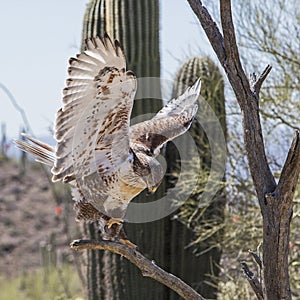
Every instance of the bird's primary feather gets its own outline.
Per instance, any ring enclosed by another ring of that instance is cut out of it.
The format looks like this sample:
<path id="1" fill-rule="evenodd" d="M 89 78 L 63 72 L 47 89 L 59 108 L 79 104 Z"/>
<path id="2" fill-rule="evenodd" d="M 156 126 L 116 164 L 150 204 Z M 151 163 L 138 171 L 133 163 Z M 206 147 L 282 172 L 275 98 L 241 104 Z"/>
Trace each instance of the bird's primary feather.
<path id="1" fill-rule="evenodd" d="M 189 128 L 198 108 L 197 101 L 200 93 L 201 85 L 200 79 L 198 79 L 194 85 L 186 90 L 185 93 L 180 96 L 169 101 L 166 106 L 161 109 L 152 119 L 134 125 L 130 127 L 130 144 L 133 149 L 138 149 L 147 153 L 151 156 L 155 157 L 158 155 L 161 148 L 165 143 L 186 132 Z"/>
<path id="2" fill-rule="evenodd" d="M 54 181 L 61 180 L 66 181 L 70 178 L 87 176 L 96 172 L 103 173 L 109 173 L 122 163 L 128 157 L 129 147 L 129 139 L 128 130 L 131 111 L 136 88 L 136 79 L 132 72 L 126 72 L 126 61 L 123 53 L 118 43 L 113 44 L 108 36 L 102 39 L 97 38 L 86 41 L 87 50 L 80 54 L 75 58 L 70 59 L 69 76 L 66 83 L 66 87 L 63 91 L 63 106 L 57 113 L 55 125 L 55 137 L 57 141 L 56 152 L 57 159 L 52 170 Z"/>

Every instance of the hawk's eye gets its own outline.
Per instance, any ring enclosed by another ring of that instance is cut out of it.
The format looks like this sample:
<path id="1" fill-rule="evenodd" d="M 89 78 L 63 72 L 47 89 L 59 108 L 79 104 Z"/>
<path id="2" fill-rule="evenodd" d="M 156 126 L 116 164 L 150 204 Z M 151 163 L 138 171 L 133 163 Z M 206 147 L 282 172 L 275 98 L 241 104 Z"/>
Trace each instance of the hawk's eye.
<path id="1" fill-rule="evenodd" d="M 152 149 L 147 149 L 146 152 L 147 155 L 152 156 L 153 156 L 154 153 Z"/>

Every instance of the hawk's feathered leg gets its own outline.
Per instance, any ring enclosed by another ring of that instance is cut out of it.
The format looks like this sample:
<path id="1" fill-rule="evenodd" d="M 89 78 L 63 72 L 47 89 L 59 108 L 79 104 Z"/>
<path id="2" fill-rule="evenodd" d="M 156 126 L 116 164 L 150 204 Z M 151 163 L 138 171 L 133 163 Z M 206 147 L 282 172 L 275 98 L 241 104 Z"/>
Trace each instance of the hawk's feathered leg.
<path id="1" fill-rule="evenodd" d="M 123 222 L 116 222 L 116 220 L 109 217 L 103 214 L 96 209 L 89 203 L 83 199 L 75 202 L 74 206 L 77 214 L 76 218 L 78 221 L 82 221 L 89 222 L 98 221 L 99 227 L 100 232 L 103 239 L 106 240 L 117 241 L 128 246 L 132 248 L 138 247 L 129 240 L 123 227 Z"/>

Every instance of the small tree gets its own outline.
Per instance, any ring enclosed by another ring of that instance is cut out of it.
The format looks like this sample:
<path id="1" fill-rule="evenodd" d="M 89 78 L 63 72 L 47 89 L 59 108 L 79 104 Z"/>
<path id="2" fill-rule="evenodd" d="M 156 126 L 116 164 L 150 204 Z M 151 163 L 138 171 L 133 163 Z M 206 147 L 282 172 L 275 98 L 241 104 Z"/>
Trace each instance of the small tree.
<path id="1" fill-rule="evenodd" d="M 299 131 L 295 131 L 294 138 L 277 184 L 267 161 L 259 113 L 259 93 L 262 85 L 271 70 L 269 65 L 258 78 L 253 73 L 248 80 L 241 64 L 232 17 L 231 0 L 220 0 L 220 13 L 223 35 L 201 1 L 187 0 L 200 22 L 226 74 L 236 96 L 242 112 L 244 142 L 250 170 L 263 218 L 263 240 L 262 249 L 263 253 L 262 260 L 258 260 L 262 273 L 262 279 L 260 283 L 256 276 L 244 265 L 245 274 L 259 299 L 291 299 L 288 258 L 290 225 L 292 213 L 292 202 L 300 170 L 300 154 Z"/>

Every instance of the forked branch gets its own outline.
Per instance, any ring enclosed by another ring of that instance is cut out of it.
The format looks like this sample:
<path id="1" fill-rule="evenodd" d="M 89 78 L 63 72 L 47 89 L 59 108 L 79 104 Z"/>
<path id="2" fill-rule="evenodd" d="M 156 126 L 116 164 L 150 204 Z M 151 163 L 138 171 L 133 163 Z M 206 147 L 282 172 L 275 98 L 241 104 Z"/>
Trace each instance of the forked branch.
<path id="1" fill-rule="evenodd" d="M 165 271 L 155 264 L 155 262 L 148 259 L 140 253 L 140 252 L 120 243 L 110 241 L 82 240 L 75 240 L 70 245 L 72 249 L 77 250 L 89 249 L 92 250 L 107 250 L 120 255 L 127 259 L 141 270 L 143 276 L 151 278 L 163 284 L 168 287 L 174 291 L 184 299 L 195 300 L 206 300 L 193 289 L 179 278 Z"/>

